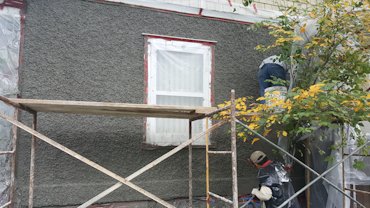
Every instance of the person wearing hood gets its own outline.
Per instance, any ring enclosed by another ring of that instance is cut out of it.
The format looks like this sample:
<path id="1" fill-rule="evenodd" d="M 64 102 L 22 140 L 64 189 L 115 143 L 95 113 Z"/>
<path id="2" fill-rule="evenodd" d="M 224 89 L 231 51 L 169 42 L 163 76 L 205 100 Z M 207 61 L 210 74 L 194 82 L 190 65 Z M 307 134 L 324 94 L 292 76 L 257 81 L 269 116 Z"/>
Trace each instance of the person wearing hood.
<path id="1" fill-rule="evenodd" d="M 255 151 L 250 155 L 250 160 L 253 164 L 258 170 L 258 174 L 259 188 L 254 188 L 251 193 L 261 201 L 263 202 L 263 207 L 270 208 L 275 208 L 283 203 L 292 196 L 295 192 L 288 174 L 285 170 L 283 164 L 273 161 L 268 158 L 266 154 L 261 151 Z M 284 208 L 300 208 L 300 206 L 297 199 L 294 199 L 287 204 Z"/>

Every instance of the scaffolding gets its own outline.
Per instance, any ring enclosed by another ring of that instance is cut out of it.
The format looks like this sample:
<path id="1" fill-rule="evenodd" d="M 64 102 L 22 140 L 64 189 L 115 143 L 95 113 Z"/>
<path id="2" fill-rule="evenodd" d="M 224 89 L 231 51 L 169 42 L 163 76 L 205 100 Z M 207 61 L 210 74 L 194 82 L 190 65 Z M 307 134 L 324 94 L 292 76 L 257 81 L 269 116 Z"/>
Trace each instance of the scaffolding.
<path id="1" fill-rule="evenodd" d="M 209 208 L 210 195 L 211 196 L 225 202 L 229 204 L 234 208 L 238 208 L 238 197 L 237 174 L 237 158 L 236 135 L 236 118 L 235 97 L 235 92 L 233 89 L 231 92 L 231 105 L 225 109 L 230 109 L 231 138 L 231 151 L 209 151 L 209 139 L 207 134 L 206 137 L 206 194 L 207 208 Z M 209 154 L 219 154 L 223 155 L 227 154 L 231 155 L 232 167 L 232 200 L 230 200 L 217 194 L 210 191 L 209 170 Z M 206 126 L 206 130 L 209 128 Z M 206 122 L 208 122 L 208 117 Z"/>
<path id="2" fill-rule="evenodd" d="M 370 195 L 370 192 L 356 189 L 356 184 L 347 184 L 350 185 L 350 188 L 347 188 L 346 179 L 345 165 L 343 164 L 341 169 L 342 173 L 342 177 L 343 191 L 345 192 L 347 191 L 351 193 L 354 197 L 358 194 Z M 342 159 L 346 156 L 350 155 L 350 152 L 346 152 L 344 147 L 342 147 L 341 154 Z M 369 157 L 370 155 L 360 154 L 362 153 L 356 154 L 352 154 L 352 156 Z M 346 206 L 346 199 L 344 195 L 343 197 L 343 208 L 347 207 Z M 349 205 L 351 208 L 350 204 Z M 354 206 L 355 208 L 355 205 Z"/>
<path id="3" fill-rule="evenodd" d="M 174 208 L 173 205 L 133 183 L 130 181 L 188 146 L 189 150 L 189 165 L 188 169 L 189 177 L 189 207 L 193 207 L 192 149 L 192 143 L 205 136 L 206 138 L 206 178 L 207 204 L 211 196 L 229 203 L 234 208 L 239 207 L 238 202 L 236 146 L 236 125 L 243 127 L 264 141 L 268 143 L 291 158 L 312 173 L 318 177 L 308 183 L 277 208 L 282 208 L 292 200 L 307 189 L 313 184 L 321 179 L 340 192 L 343 196 L 348 198 L 361 207 L 367 208 L 345 192 L 344 188 L 340 188 L 324 177 L 327 174 L 370 143 L 370 141 L 368 141 L 344 157 L 338 162 L 321 174 L 320 174 L 288 152 L 257 132 L 253 130 L 236 118 L 235 101 L 235 91 L 231 90 L 231 105 L 220 109 L 209 107 L 167 106 L 138 104 L 93 102 L 48 100 L 18 99 L 7 98 L 0 96 L 1 101 L 18 109 L 26 111 L 32 114 L 33 118 L 33 123 L 31 128 L 18 121 L 0 112 L 0 117 L 8 122 L 32 135 L 30 162 L 29 199 L 28 204 L 29 208 L 33 208 L 34 184 L 35 158 L 35 151 L 36 139 L 41 140 L 88 165 L 118 181 L 117 183 L 84 203 L 77 207 L 87 207 L 91 205 L 123 185 L 126 185 L 153 200 L 166 207 Z M 158 117 L 173 118 L 181 118 L 189 120 L 189 139 L 130 175 L 126 177 L 122 177 L 85 157 L 58 143 L 44 135 L 36 131 L 37 123 L 37 112 L 48 112 L 82 114 L 124 116 Z M 208 154 L 214 154 L 231 154 L 232 158 L 232 201 L 226 198 L 209 191 L 209 175 Z M 208 133 L 226 124 L 227 122 L 231 122 L 231 151 L 209 151 Z M 231 113 L 229 121 L 222 120 L 208 128 L 202 133 L 195 136 L 192 135 L 191 125 L 193 121 L 210 117 L 222 111 L 230 109 Z M 13 205 L 14 201 L 10 197 L 10 201 L 3 205 L 1 208 Z M 14 192 L 14 183 L 12 183 L 11 191 Z"/>
<path id="4" fill-rule="evenodd" d="M 189 146 L 189 207 L 192 207 L 193 194 L 192 161 L 192 143 L 203 137 L 213 130 L 225 124 L 225 121 L 221 121 L 215 124 L 204 132 L 192 137 L 192 130 L 191 126 L 192 122 L 203 118 L 210 117 L 224 109 L 218 109 L 211 107 L 170 106 L 160 105 L 135 104 L 119 103 L 91 102 L 56 100 L 15 99 L 0 96 L 1 101 L 16 108 L 30 113 L 33 117 L 32 127 L 27 126 L 13 118 L 6 115 L 0 111 L 0 118 L 10 122 L 15 127 L 24 130 L 32 135 L 30 162 L 30 172 L 28 202 L 28 207 L 33 207 L 34 189 L 35 155 L 36 138 L 41 140 L 103 173 L 118 181 L 117 183 L 84 203 L 77 207 L 88 207 L 102 198 L 120 187 L 124 184 L 166 207 L 174 207 L 174 206 L 155 195 L 141 188 L 130 181 L 186 147 Z M 126 177 L 122 177 L 98 164 L 45 136 L 37 131 L 37 112 L 71 113 L 76 114 L 105 115 L 114 116 L 133 116 L 150 117 L 173 118 L 189 119 L 189 139 L 168 152 L 130 175 Z M 14 206 L 13 198 L 10 198 L 9 202 L 5 203 L 1 208 Z M 11 185 L 11 197 L 14 192 L 14 182 Z M 234 173 L 236 174 L 236 168 L 234 168 L 236 164 L 236 156 L 233 164 Z M 234 203 L 237 203 L 237 191 L 234 195 L 236 199 Z M 236 134 L 232 138 L 235 140 L 234 145 L 236 145 Z M 233 191 L 237 186 L 235 181 L 234 186 Z M 235 97 L 234 90 L 231 94 Z M 4 154 L 8 152 L 0 152 Z M 16 153 L 13 150 L 12 154 Z M 12 170 L 14 174 L 14 167 Z"/>

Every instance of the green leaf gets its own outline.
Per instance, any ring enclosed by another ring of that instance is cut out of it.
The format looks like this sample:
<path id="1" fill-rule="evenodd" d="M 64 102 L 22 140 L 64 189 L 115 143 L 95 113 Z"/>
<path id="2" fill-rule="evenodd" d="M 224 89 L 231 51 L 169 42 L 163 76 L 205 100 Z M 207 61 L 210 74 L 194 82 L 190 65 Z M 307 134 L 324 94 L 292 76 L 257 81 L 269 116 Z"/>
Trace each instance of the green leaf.
<path id="1" fill-rule="evenodd" d="M 324 161 L 328 162 L 330 164 L 334 162 L 334 157 L 332 156 L 327 156 Z"/>
<path id="2" fill-rule="evenodd" d="M 353 166 L 355 169 L 360 170 L 364 170 L 366 167 L 365 163 L 363 161 L 355 160 Z"/>

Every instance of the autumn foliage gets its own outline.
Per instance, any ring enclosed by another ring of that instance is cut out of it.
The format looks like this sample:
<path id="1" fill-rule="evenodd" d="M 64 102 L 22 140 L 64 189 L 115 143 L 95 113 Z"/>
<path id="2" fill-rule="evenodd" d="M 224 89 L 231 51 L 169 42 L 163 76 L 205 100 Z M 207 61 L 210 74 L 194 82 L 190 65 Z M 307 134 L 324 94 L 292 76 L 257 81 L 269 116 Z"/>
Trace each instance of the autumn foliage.
<path id="1" fill-rule="evenodd" d="M 363 89 L 370 73 L 370 64 L 369 45 L 366 41 L 370 32 L 369 21 L 363 11 L 369 11 L 369 1 L 351 0 L 326 0 L 303 10 L 293 6 L 286 8 L 279 17 L 272 21 L 256 24 L 255 27 L 263 26 L 269 29 L 269 33 L 274 40 L 272 44 L 255 46 L 260 51 L 278 50 L 280 54 L 280 61 L 287 63 L 290 67 L 291 80 L 286 85 L 289 91 L 282 99 L 279 91 L 268 93 L 264 96 L 256 99 L 249 97 L 243 97 L 236 100 L 237 117 L 251 128 L 268 137 L 283 137 L 298 138 L 311 133 L 320 127 L 339 128 L 348 123 L 360 133 L 360 126 L 362 121 L 368 121 L 370 114 L 370 94 Z M 241 127 L 238 132 L 238 137 L 247 142 L 255 143 L 259 139 Z M 231 111 L 223 111 L 215 117 L 218 119 L 228 119 Z M 310 37 L 304 36 L 308 30 L 312 30 L 315 26 L 315 33 Z M 230 101 L 226 101 L 218 107 L 224 107 L 230 105 Z M 266 100 L 268 104 L 259 104 L 260 100 Z M 359 144 L 363 142 L 363 138 L 359 138 Z M 309 20 L 315 24 L 308 25 Z"/>

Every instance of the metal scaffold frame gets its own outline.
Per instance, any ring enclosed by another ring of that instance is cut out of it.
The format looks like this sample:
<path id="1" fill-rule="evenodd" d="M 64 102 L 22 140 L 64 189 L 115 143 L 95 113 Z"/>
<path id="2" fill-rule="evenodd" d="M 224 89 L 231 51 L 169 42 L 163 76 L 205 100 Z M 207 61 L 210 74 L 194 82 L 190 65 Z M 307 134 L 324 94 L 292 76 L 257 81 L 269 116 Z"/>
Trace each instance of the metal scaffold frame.
<path id="1" fill-rule="evenodd" d="M 347 197 L 361 207 L 366 208 L 366 207 L 351 196 L 347 194 L 340 188 L 324 177 L 326 175 L 331 171 L 338 167 L 339 165 L 343 163 L 358 152 L 365 147 L 370 144 L 370 141 L 365 142 L 365 143 L 356 149 L 351 153 L 338 162 L 334 164 L 328 169 L 321 174 L 318 173 L 310 167 L 285 150 L 269 140 L 240 121 L 238 119 L 236 122 L 258 137 L 265 141 L 279 150 L 291 158 L 299 164 L 301 165 L 309 171 L 317 176 L 316 178 L 307 184 L 302 188 L 299 190 L 292 196 L 279 206 L 278 208 L 282 208 L 295 198 L 300 194 L 306 190 L 315 183 L 321 179 L 328 183 L 331 186 L 341 193 L 343 197 Z"/>
<path id="2" fill-rule="evenodd" d="M 206 194 L 207 208 L 211 207 L 209 203 L 210 199 L 210 196 L 225 202 L 230 205 L 234 208 L 238 208 L 238 197 L 237 174 L 237 157 L 236 134 L 236 115 L 235 96 L 235 92 L 233 89 L 231 92 L 231 105 L 219 110 L 220 111 L 227 110 L 225 109 L 230 109 L 231 139 L 231 151 L 209 151 L 209 139 L 207 134 L 206 137 Z M 226 155 L 231 154 L 232 172 L 232 201 L 224 197 L 210 191 L 209 162 L 209 154 L 217 154 Z M 206 126 L 206 130 L 209 128 Z M 208 122 L 208 117 L 206 122 Z"/>
<path id="3" fill-rule="evenodd" d="M 209 207 L 208 203 L 211 196 L 231 204 L 233 208 L 239 207 L 238 203 L 236 137 L 236 124 L 240 125 L 264 141 L 268 143 L 294 160 L 316 176 L 316 178 L 307 184 L 277 208 L 282 208 L 292 200 L 307 189 L 314 183 L 321 179 L 325 181 L 331 186 L 360 206 L 367 208 L 351 196 L 345 193 L 344 188 L 340 188 L 324 177 L 327 174 L 370 143 L 369 141 L 362 145 L 324 172 L 320 174 L 288 152 L 257 132 L 253 130 L 236 118 L 235 99 L 235 91 L 231 90 L 231 105 L 220 109 L 211 108 L 205 109 L 195 109 L 178 106 L 153 106 L 141 104 L 129 104 L 88 102 L 66 101 L 47 101 L 43 103 L 39 100 L 15 99 L 10 99 L 0 96 L 1 101 L 18 109 L 25 110 L 33 115 L 32 128 L 0 112 L 0 118 L 12 123 L 14 127 L 14 131 L 19 128 L 31 134 L 30 178 L 29 191 L 29 198 L 28 202 L 29 208 L 33 208 L 34 185 L 34 181 L 36 146 L 36 139 L 41 140 L 82 162 L 111 177 L 119 182 L 77 207 L 88 207 L 102 198 L 120 187 L 124 184 L 166 207 L 174 208 L 174 206 L 155 195 L 145 190 L 130 181 L 173 155 L 188 146 L 189 150 L 189 207 L 192 207 L 193 196 L 192 161 L 192 144 L 202 137 L 206 137 L 206 183 L 207 207 Z M 58 143 L 44 135 L 36 131 L 37 119 L 37 112 L 81 113 L 86 114 L 123 116 L 128 115 L 145 117 L 150 116 L 180 118 L 189 118 L 189 139 L 130 175 L 126 177 L 122 177 L 72 150 Z M 209 191 L 209 154 L 231 154 L 232 184 L 232 201 Z M 209 133 L 227 123 L 231 122 L 231 151 L 209 151 Z M 230 119 L 229 121 L 222 120 L 208 128 L 208 120 L 206 123 L 206 130 L 198 135 L 193 136 L 191 128 L 192 121 L 207 118 L 207 119 L 220 112 L 229 109 L 231 110 Z M 0 208 L 14 205 L 12 200 L 11 200 Z M 14 190 L 14 183 L 11 184 L 12 197 Z M 16 149 L 16 143 L 13 149 L 14 153 Z M 104 110 L 100 109 L 102 104 Z M 14 179 L 13 173 L 11 178 Z"/>
<path id="4" fill-rule="evenodd" d="M 192 137 L 191 122 L 197 120 L 209 117 L 225 109 L 207 108 L 203 107 L 195 108 L 180 106 L 167 106 L 136 104 L 109 103 L 47 100 L 15 99 L 9 99 L 0 95 L 1 101 L 18 109 L 31 113 L 33 117 L 32 128 L 25 125 L 17 120 L 6 115 L 0 111 L 0 117 L 14 125 L 14 129 L 20 128 L 32 135 L 31 142 L 30 169 L 28 207 L 33 207 L 35 172 L 36 138 L 52 146 L 73 157 L 118 181 L 117 183 L 89 200 L 78 207 L 88 207 L 102 198 L 120 187 L 124 184 L 166 207 L 174 208 L 174 206 L 155 195 L 141 188 L 130 181 L 186 147 L 189 146 L 189 207 L 192 207 L 193 194 L 192 163 L 192 143 L 209 134 L 209 133 L 228 122 L 221 121 L 213 125 L 205 131 Z M 132 116 L 176 118 L 189 118 L 189 139 L 150 163 L 125 178 L 113 172 L 94 162 L 72 150 L 58 143 L 44 135 L 36 131 L 37 119 L 37 112 L 77 113 L 99 115 Z M 12 206 L 13 201 L 11 199 L 8 203 L 4 204 L 1 208 Z M 236 198 L 235 202 L 237 205 L 237 192 L 233 194 Z M 10 190 L 14 190 L 14 185 L 12 182 Z M 233 167 L 233 173 L 236 173 L 236 166 Z M 236 183 L 232 190 L 237 191 Z M 232 96 L 235 97 L 235 93 L 232 89 Z M 236 165 L 236 156 L 235 158 L 235 165 Z"/>
<path id="5" fill-rule="evenodd" d="M 343 202 L 346 197 L 361 207 L 366 208 L 364 205 L 359 202 L 353 197 L 344 192 L 347 190 L 352 191 L 357 191 L 345 188 L 345 183 L 343 183 L 343 187 L 341 189 L 332 182 L 325 178 L 326 175 L 343 163 L 362 149 L 370 144 L 369 140 L 349 154 L 346 155 L 346 157 L 342 157 L 342 160 L 334 164 L 329 168 L 321 174 L 320 174 L 291 154 L 284 149 L 274 143 L 254 130 L 250 128 L 246 125 L 236 118 L 235 105 L 235 97 L 233 97 L 233 91 L 232 93 L 231 102 L 231 106 L 228 107 L 231 108 L 230 121 L 232 125 L 231 130 L 231 134 L 232 138 L 235 133 L 236 127 L 232 124 L 235 122 L 245 128 L 252 133 L 264 141 L 268 143 L 291 158 L 299 164 L 305 168 L 308 173 L 312 173 L 317 176 L 314 180 L 310 181 L 309 178 L 306 178 L 306 185 L 298 191 L 292 196 L 279 206 L 278 208 L 282 208 L 304 191 L 308 190 L 312 185 L 321 179 L 328 183 L 331 186 L 338 191 L 343 195 Z M 209 208 L 209 203 L 210 195 L 225 202 L 231 204 L 235 207 L 235 201 L 233 196 L 233 201 L 226 198 L 213 193 L 209 191 L 209 154 L 226 154 L 230 153 L 236 155 L 236 147 L 230 151 L 209 151 L 208 144 L 208 140 L 206 140 L 206 188 L 207 204 L 207 208 Z M 370 194 L 370 193 L 365 191 L 362 191 L 359 193 Z M 234 185 L 233 188 L 233 194 L 235 193 L 234 190 Z M 233 177 L 235 176 L 233 171 Z M 344 173 L 343 175 L 343 181 L 344 179 Z M 234 169 L 234 163 L 233 167 Z"/>
<path id="6" fill-rule="evenodd" d="M 362 194 L 369 195 L 370 197 L 370 192 L 366 191 L 364 191 L 356 189 L 356 184 L 348 184 L 350 185 L 354 185 L 354 188 L 347 188 L 346 186 L 345 173 L 346 175 L 344 163 L 342 166 L 342 184 L 344 193 L 346 191 L 352 192 L 354 196 L 358 194 Z M 345 154 L 344 147 L 342 147 L 342 159 L 346 156 L 354 156 L 369 157 L 370 155 L 358 154 L 355 152 L 351 152 L 354 154 L 350 154 L 346 153 Z M 343 197 L 343 207 L 345 208 L 346 206 L 346 200 L 344 195 Z"/>
<path id="7" fill-rule="evenodd" d="M 17 133 L 17 128 L 14 126 L 13 125 L 12 132 L 12 139 L 11 144 L 12 150 L 8 151 L 0 151 L 0 155 L 8 155 L 11 157 L 11 161 L 10 165 L 11 167 L 10 178 L 10 182 L 9 186 L 10 188 L 8 200 L 4 205 L 0 206 L 0 208 L 4 208 L 8 206 L 12 206 L 13 205 L 13 201 L 15 189 L 15 177 L 16 157 L 16 153 Z M 18 110 L 15 110 L 14 114 L 14 118 L 17 118 L 18 116 Z"/>

